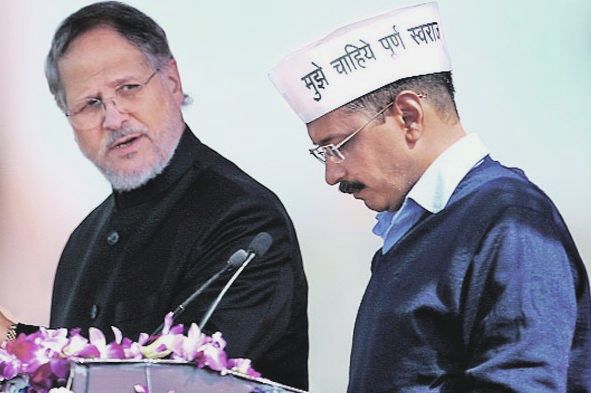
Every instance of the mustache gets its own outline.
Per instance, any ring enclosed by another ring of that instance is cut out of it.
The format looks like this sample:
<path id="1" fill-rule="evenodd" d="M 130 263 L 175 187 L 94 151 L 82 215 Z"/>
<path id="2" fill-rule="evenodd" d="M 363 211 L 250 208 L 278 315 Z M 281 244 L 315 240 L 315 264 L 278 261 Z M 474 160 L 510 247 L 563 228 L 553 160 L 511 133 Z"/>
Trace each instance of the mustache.
<path id="1" fill-rule="evenodd" d="M 107 148 L 117 141 L 119 139 L 131 134 L 139 133 L 141 135 L 147 135 L 147 129 L 143 127 L 136 127 L 124 125 L 124 126 L 116 130 L 113 130 L 109 132 L 103 141 L 103 147 Z"/>
<path id="2" fill-rule="evenodd" d="M 349 194 L 360 191 L 366 187 L 363 183 L 356 181 L 343 181 L 339 183 L 339 191 L 343 193 Z"/>

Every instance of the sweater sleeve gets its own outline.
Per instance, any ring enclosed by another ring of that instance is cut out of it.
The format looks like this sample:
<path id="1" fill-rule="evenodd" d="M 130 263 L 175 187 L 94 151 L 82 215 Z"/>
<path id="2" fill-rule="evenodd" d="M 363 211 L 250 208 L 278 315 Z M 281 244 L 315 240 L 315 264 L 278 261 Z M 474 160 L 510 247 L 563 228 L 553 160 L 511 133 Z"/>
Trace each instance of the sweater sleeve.
<path id="1" fill-rule="evenodd" d="M 524 208 L 509 208 L 496 221 L 483 240 L 465 289 L 464 335 L 467 346 L 467 364 L 465 370 L 466 391 L 477 392 L 501 391 L 506 392 L 559 392 L 566 391 L 569 357 L 577 315 L 575 283 L 568 254 L 561 241 L 560 230 L 554 223 L 535 211 Z"/>

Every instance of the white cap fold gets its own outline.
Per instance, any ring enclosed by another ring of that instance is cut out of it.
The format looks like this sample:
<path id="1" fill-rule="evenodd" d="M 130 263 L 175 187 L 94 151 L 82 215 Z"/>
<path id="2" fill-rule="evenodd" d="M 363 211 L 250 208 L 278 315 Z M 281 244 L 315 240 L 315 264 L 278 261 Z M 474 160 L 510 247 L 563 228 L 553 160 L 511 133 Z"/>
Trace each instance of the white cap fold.
<path id="1" fill-rule="evenodd" d="M 280 62 L 269 74 L 270 79 L 292 108 L 306 124 L 335 109 L 351 101 L 388 84 L 404 78 L 451 70 L 451 64 L 447 51 L 440 21 L 438 5 L 434 2 L 399 9 L 340 28 L 324 38 L 293 53 Z"/>

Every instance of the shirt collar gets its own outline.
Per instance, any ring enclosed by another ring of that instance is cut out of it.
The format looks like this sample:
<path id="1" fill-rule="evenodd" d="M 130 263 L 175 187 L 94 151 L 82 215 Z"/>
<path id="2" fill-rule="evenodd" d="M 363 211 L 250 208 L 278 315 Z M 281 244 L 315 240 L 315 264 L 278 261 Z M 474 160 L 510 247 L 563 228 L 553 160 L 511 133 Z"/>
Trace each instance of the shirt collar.
<path id="1" fill-rule="evenodd" d="M 394 224 L 399 212 L 409 207 L 420 207 L 434 214 L 440 212 L 446 205 L 460 182 L 471 169 L 479 164 L 489 152 L 487 148 L 476 134 L 468 134 L 457 141 L 443 152 L 427 169 L 405 198 L 401 208 L 396 212 L 384 211 L 376 215 L 377 222 L 372 231 L 377 235 L 383 237 Z"/>
<path id="2" fill-rule="evenodd" d="M 470 134 L 463 137 L 447 149 L 430 165 L 405 198 L 400 209 L 396 212 L 386 211 L 378 213 L 376 217 L 377 221 L 372 232 L 384 240 L 383 253 L 388 252 L 399 239 L 419 220 L 423 213 L 427 211 L 434 215 L 444 209 L 456 188 L 470 170 L 481 163 L 489 151 L 475 134 Z"/>
<path id="3" fill-rule="evenodd" d="M 434 214 L 443 210 L 460 182 L 471 169 L 479 164 L 482 160 L 489 152 L 487 148 L 476 134 L 468 134 L 457 141 L 437 157 L 424 173 L 413 187 L 405 198 L 413 200 L 424 209 Z"/>

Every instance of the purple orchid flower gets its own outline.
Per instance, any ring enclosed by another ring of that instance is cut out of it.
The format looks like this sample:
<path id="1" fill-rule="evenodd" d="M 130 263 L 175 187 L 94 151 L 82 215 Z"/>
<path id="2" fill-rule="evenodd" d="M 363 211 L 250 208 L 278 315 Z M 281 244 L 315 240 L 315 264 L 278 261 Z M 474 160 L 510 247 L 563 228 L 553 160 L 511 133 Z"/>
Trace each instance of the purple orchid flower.
<path id="1" fill-rule="evenodd" d="M 253 368 L 250 359 L 229 359 L 224 351 L 226 343 L 219 331 L 210 337 L 202 333 L 197 324 L 192 324 L 185 335 L 183 324 L 173 325 L 172 312 L 165 317 L 164 328 L 161 335 L 153 338 L 143 332 L 136 342 L 124 337 L 119 329 L 112 327 L 115 340 L 107 344 L 103 331 L 90 327 L 88 339 L 82 336 L 80 329 L 72 329 L 68 333 L 67 329 L 48 329 L 42 328 L 37 332 L 29 335 L 21 334 L 15 340 L 0 345 L 0 392 L 10 392 L 22 390 L 18 386 L 28 383 L 27 393 L 54 393 L 68 391 L 58 386 L 63 386 L 68 377 L 71 359 L 80 358 L 115 359 L 147 359 L 169 358 L 191 362 L 200 368 L 206 367 L 222 373 L 229 369 L 255 377 L 261 376 Z M 149 393 L 145 385 L 137 385 L 133 387 L 137 393 Z"/>
<path id="2" fill-rule="evenodd" d="M 258 372 L 252 367 L 252 363 L 250 359 L 238 358 L 233 358 L 229 359 L 228 358 L 227 367 L 230 369 L 255 378 L 261 377 L 261 373 Z"/>
<path id="3" fill-rule="evenodd" d="M 20 361 L 12 354 L 3 349 L 0 349 L 0 382 L 6 380 L 10 380 L 14 378 L 18 375 L 20 368 Z"/>

